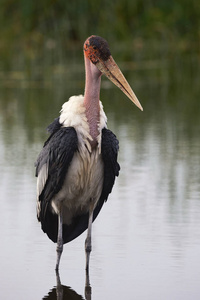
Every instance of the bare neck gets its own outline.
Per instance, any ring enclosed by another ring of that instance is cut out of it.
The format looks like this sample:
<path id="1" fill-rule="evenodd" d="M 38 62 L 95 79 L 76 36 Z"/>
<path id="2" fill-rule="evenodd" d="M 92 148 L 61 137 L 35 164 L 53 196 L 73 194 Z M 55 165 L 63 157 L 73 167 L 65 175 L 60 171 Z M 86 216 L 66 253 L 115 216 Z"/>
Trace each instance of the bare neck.
<path id="1" fill-rule="evenodd" d="M 97 137 L 99 134 L 100 109 L 99 101 L 100 91 L 101 77 L 101 73 L 94 64 L 91 63 L 89 59 L 85 57 L 86 82 L 85 85 L 84 104 L 86 108 L 86 116 L 88 121 L 90 132 L 90 134 L 93 139 L 92 143 L 91 141 L 91 146 L 94 147 L 97 145 Z"/>

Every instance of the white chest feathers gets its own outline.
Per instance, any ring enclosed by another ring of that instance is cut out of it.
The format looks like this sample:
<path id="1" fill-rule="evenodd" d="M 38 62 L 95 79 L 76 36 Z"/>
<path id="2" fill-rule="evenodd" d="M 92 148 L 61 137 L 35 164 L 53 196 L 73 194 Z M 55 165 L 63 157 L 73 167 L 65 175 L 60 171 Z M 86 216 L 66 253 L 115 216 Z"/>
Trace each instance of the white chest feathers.
<path id="1" fill-rule="evenodd" d="M 103 179 L 104 167 L 102 159 L 101 154 L 99 154 L 98 149 L 92 151 L 92 153 L 89 153 L 87 147 L 83 153 L 77 152 L 73 156 L 72 162 L 69 168 L 62 188 L 59 192 L 53 199 L 52 204 L 53 208 L 56 213 L 61 209 L 63 214 L 64 223 L 70 224 L 72 216 L 75 216 L 84 213 L 88 212 L 90 205 L 92 205 L 95 207 L 101 195 L 103 184 Z"/>
<path id="2" fill-rule="evenodd" d="M 84 149 L 85 145 L 86 145 L 90 153 L 92 151 L 91 146 L 89 141 L 92 141 L 92 136 L 91 138 L 89 126 L 85 112 L 84 99 L 85 98 L 81 95 L 77 96 L 72 96 L 68 101 L 63 104 L 60 116 L 60 123 L 62 123 L 64 127 L 74 127 L 76 130 L 78 136 L 79 146 L 79 151 L 84 151 Z M 99 122 L 98 126 L 99 130 L 99 135 L 97 138 L 99 153 L 101 152 L 101 132 L 103 128 L 107 128 L 107 118 L 104 112 L 102 104 L 100 100 L 100 107 Z"/>

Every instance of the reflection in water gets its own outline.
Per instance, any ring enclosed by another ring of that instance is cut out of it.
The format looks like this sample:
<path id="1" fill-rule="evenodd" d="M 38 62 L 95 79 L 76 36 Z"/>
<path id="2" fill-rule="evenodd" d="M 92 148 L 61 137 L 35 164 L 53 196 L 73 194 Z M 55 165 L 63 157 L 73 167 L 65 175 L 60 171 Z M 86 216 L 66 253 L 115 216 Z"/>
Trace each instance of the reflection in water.
<path id="1" fill-rule="evenodd" d="M 46 297 L 45 295 L 43 299 L 56 300 L 80 300 L 84 299 L 81 295 L 77 294 L 74 290 L 67 286 L 61 284 L 61 282 L 60 278 L 59 271 L 56 271 L 56 276 L 57 286 L 50 290 L 50 291 Z M 91 288 L 89 278 L 89 272 L 86 272 L 85 292 L 85 299 L 87 300 L 91 300 Z"/>

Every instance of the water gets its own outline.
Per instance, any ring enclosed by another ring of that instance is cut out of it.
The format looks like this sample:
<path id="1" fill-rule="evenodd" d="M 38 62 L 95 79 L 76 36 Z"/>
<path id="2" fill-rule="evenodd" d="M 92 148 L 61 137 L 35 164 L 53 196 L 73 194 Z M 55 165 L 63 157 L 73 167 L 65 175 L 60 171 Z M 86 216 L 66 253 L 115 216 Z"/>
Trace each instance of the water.
<path id="1" fill-rule="evenodd" d="M 198 58 L 194 56 L 187 57 L 175 57 L 170 60 L 153 64 L 136 65 L 134 70 L 124 67 L 125 74 L 145 109 L 143 113 L 133 106 L 117 88 L 109 84 L 107 79 L 103 80 L 101 96 L 108 119 L 108 127 L 115 132 L 120 142 L 119 161 L 122 168 L 112 193 L 93 226 L 93 247 L 90 266 L 90 281 L 93 300 L 104 299 L 200 299 L 200 263 L 199 259 L 200 245 L 200 144 L 199 134 L 200 122 L 199 81 Z M 0 299 L 56 299 L 56 276 L 54 271 L 56 255 L 55 246 L 41 230 L 36 218 L 35 198 L 36 190 L 36 180 L 34 176 L 34 162 L 46 137 L 45 128 L 58 114 L 62 103 L 72 95 L 82 93 L 84 85 L 84 69 L 76 70 L 76 64 L 69 67 L 73 72 L 70 84 L 66 86 L 61 79 L 70 77 L 70 73 L 53 71 L 52 77 L 43 82 L 31 80 L 21 73 L 5 74 L 0 91 L 0 204 L 0 235 L 1 239 L 0 256 Z M 84 234 L 74 241 L 65 245 L 61 262 L 60 277 L 63 287 L 57 290 L 57 294 L 62 291 L 64 299 L 85 299 L 85 273 Z"/>

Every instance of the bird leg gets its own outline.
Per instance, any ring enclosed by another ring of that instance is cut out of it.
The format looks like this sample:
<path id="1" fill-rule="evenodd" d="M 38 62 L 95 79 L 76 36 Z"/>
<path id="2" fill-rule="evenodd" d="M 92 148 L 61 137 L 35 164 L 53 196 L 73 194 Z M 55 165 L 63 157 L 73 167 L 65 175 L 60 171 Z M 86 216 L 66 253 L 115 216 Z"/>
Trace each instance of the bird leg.
<path id="1" fill-rule="evenodd" d="M 85 299 L 87 300 L 91 300 L 92 289 L 90 283 L 89 275 L 89 271 L 86 270 L 86 274 L 85 287 Z"/>
<path id="2" fill-rule="evenodd" d="M 89 271 L 89 262 L 90 254 L 92 249 L 91 238 L 92 229 L 93 213 L 93 205 L 90 206 L 89 215 L 88 227 L 87 236 L 85 241 L 85 245 L 86 261 L 86 273 L 90 272 Z"/>
<path id="3" fill-rule="evenodd" d="M 59 267 L 60 260 L 63 249 L 63 236 L 62 238 L 63 224 L 62 213 L 61 211 L 58 215 L 58 229 L 57 246 L 57 256 L 56 271 L 58 271 Z"/>

